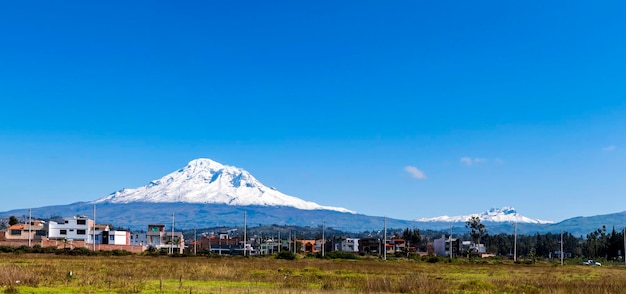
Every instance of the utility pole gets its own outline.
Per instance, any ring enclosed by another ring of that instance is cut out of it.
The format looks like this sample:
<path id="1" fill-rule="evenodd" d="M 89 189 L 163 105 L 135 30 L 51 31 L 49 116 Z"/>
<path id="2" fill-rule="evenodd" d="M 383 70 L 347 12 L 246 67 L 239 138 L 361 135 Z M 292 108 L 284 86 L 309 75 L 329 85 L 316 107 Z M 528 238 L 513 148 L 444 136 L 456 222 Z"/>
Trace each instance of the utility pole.
<path id="1" fill-rule="evenodd" d="M 384 218 L 384 239 L 383 244 L 384 258 L 382 259 L 387 260 L 386 240 L 387 238 L 386 221 L 386 215 Z"/>
<path id="2" fill-rule="evenodd" d="M 297 231 L 294 230 L 293 240 L 294 244 L 293 250 L 294 248 L 294 254 L 297 253 Z"/>
<path id="3" fill-rule="evenodd" d="M 280 253 L 282 245 L 282 239 L 281 241 L 280 231 L 278 231 L 278 253 Z"/>
<path id="4" fill-rule="evenodd" d="M 96 243 L 95 239 L 96 233 L 96 206 L 94 203 L 93 214 L 94 217 L 92 231 L 93 243 L 92 247 L 94 252 L 96 251 Z"/>
<path id="5" fill-rule="evenodd" d="M 322 257 L 324 257 L 325 251 L 325 220 L 323 220 L 322 231 L 322 246 L 321 250 L 322 254 Z"/>
<path id="6" fill-rule="evenodd" d="M 194 228 L 194 255 L 197 255 L 197 230 L 195 225 Z"/>
<path id="7" fill-rule="evenodd" d="M 517 262 L 517 222 L 515 222 L 514 225 L 514 258 L 514 262 Z"/>
<path id="8" fill-rule="evenodd" d="M 449 247 L 449 260 L 453 259 L 452 258 L 453 253 L 452 238 L 452 223 L 450 226 Z"/>
<path id="9" fill-rule="evenodd" d="M 625 265 L 626 265 L 626 226 L 624 229 L 624 234 L 623 232 L 624 238 L 624 253 L 623 253 Z"/>
<path id="10" fill-rule="evenodd" d="M 29 223 L 28 246 L 31 247 L 31 236 L 32 230 L 31 232 L 32 224 L 32 209 L 29 209 Z"/>
<path id="11" fill-rule="evenodd" d="M 171 231 L 170 246 L 170 255 L 173 255 L 174 251 L 174 246 L 173 248 L 174 242 L 174 212 L 172 212 L 172 227 Z"/>
<path id="12" fill-rule="evenodd" d="M 564 254 L 563 249 L 564 251 L 563 236 L 563 231 L 561 231 L 561 235 L 560 238 L 561 236 L 560 245 L 561 265 L 565 264 L 564 263 Z"/>
<path id="13" fill-rule="evenodd" d="M 247 242 L 247 226 L 246 211 L 244 211 L 244 241 L 243 245 L 244 253 L 244 257 L 246 256 L 246 252 L 247 250 L 246 246 Z"/>

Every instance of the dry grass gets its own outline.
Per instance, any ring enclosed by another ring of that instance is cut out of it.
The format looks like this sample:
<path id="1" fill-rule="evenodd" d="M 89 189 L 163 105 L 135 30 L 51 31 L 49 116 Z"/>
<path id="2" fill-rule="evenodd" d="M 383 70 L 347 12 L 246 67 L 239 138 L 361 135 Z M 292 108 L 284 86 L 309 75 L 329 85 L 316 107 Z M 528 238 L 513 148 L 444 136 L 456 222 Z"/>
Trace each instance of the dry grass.
<path id="1" fill-rule="evenodd" d="M 532 293 L 622 293 L 626 284 L 626 266 L 587 267 L 571 265 L 562 267 L 550 264 L 520 265 L 505 262 L 500 264 L 442 263 L 433 264 L 412 260 L 398 260 L 385 262 L 377 260 L 334 260 L 300 259 L 291 261 L 268 258 L 217 258 L 193 257 L 183 258 L 132 256 L 106 257 L 98 256 L 83 257 L 37 254 L 0 254 L 0 290 L 9 293 L 322 293 Z M 72 277 L 67 276 L 69 271 L 73 273 Z"/>

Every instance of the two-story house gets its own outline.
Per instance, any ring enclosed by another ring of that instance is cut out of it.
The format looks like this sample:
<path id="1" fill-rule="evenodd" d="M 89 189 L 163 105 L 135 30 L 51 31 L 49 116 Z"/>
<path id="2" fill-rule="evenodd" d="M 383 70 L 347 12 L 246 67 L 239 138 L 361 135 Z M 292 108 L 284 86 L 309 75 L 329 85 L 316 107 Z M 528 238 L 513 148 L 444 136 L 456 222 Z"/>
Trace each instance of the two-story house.
<path id="1" fill-rule="evenodd" d="M 85 216 L 76 216 L 72 218 L 66 218 L 63 223 L 59 223 L 52 221 L 49 222 L 48 227 L 48 239 L 55 240 L 68 240 L 83 241 L 87 244 L 94 244 L 94 235 L 93 231 L 94 227 L 94 221 Z"/>
<path id="2" fill-rule="evenodd" d="M 30 224 L 17 224 L 9 227 L 5 235 L 5 239 L 8 241 L 26 240 L 37 241 L 41 241 L 42 238 L 45 238 L 46 234 L 45 223 L 42 221 L 31 221 Z"/>
<path id="3" fill-rule="evenodd" d="M 336 251 L 351 252 L 359 252 L 359 239 L 357 238 L 339 237 L 341 238 L 334 238 L 333 240 L 334 248 L 332 248 Z"/>
<path id="4" fill-rule="evenodd" d="M 146 234 L 146 246 L 155 248 L 159 250 L 167 248 L 168 252 L 182 254 L 185 247 L 184 238 L 181 232 L 169 232 L 165 230 L 165 225 L 159 224 L 152 224 L 148 226 L 148 231 Z"/>

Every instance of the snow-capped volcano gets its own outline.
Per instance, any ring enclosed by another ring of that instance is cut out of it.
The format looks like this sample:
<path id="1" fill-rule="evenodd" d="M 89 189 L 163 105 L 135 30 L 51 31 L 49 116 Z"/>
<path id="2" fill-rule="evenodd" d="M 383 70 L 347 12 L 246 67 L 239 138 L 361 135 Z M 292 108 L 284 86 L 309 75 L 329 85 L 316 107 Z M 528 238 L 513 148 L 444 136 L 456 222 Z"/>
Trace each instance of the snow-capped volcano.
<path id="1" fill-rule="evenodd" d="M 190 161 L 186 166 L 144 186 L 132 189 L 123 189 L 94 201 L 94 203 L 110 202 L 115 203 L 148 202 L 168 203 L 172 202 L 224 204 L 240 206 L 256 205 L 265 206 L 286 206 L 306 210 L 329 210 L 343 212 L 356 213 L 347 209 L 339 207 L 324 206 L 282 193 L 273 188 L 266 187 L 249 173 L 242 169 L 232 166 L 223 165 L 209 159 L 201 158 Z"/>
<path id="2" fill-rule="evenodd" d="M 526 223 L 543 224 L 547 224 L 554 223 L 551 221 L 541 220 L 537 219 L 533 219 L 520 215 L 514 208 L 510 207 L 504 207 L 500 209 L 496 208 L 492 208 L 485 212 L 478 214 L 474 214 L 462 216 L 442 216 L 430 218 L 424 218 L 416 219 L 416 221 L 423 222 L 466 222 L 470 217 L 474 216 L 478 216 L 482 221 L 491 222 L 511 222 Z"/>

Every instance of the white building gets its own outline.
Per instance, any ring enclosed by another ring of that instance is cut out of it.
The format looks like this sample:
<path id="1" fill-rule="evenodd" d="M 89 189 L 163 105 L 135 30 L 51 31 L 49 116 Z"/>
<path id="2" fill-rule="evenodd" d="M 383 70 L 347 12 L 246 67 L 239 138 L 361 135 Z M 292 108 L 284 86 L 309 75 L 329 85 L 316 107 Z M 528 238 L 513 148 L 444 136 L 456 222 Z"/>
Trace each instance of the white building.
<path id="1" fill-rule="evenodd" d="M 108 225 L 94 225 L 94 221 L 85 216 L 76 216 L 72 218 L 66 218 L 63 223 L 59 223 L 52 221 L 49 222 L 48 227 L 48 239 L 55 240 L 62 240 L 83 241 L 87 244 L 100 244 L 123 245 L 130 245 L 130 233 L 126 231 L 111 231 Z"/>
<path id="2" fill-rule="evenodd" d="M 469 251 L 481 254 L 484 253 L 486 253 L 486 248 L 484 244 L 475 244 L 470 241 L 463 241 L 461 245 L 461 251 L 464 252 L 469 250 Z"/>
<path id="3" fill-rule="evenodd" d="M 434 239 L 433 242 L 434 253 L 439 256 L 450 256 L 451 252 L 450 251 L 450 244 L 452 241 L 452 256 L 457 256 L 459 251 L 458 244 L 459 246 L 458 240 L 459 239 L 446 237 L 445 235 L 442 235 L 442 237 L 437 239 Z"/>
<path id="4" fill-rule="evenodd" d="M 146 246 L 147 242 L 147 234 L 144 232 L 131 232 L 130 235 L 130 245 L 133 245 Z"/>
<path id="5" fill-rule="evenodd" d="M 101 244 L 120 245 L 130 245 L 130 232 L 126 231 L 122 231 L 116 230 L 114 231 L 110 231 L 102 232 L 102 239 L 103 243 Z"/>
<path id="6" fill-rule="evenodd" d="M 358 252 L 359 250 L 359 239 L 357 238 L 340 238 L 335 240 L 334 249 L 334 250 L 338 251 L 349 252 Z"/>
<path id="7" fill-rule="evenodd" d="M 94 227 L 94 221 L 85 216 L 76 216 L 73 218 L 68 218 L 64 220 L 64 223 L 58 223 L 51 220 L 48 224 L 48 238 L 53 239 L 60 240 L 64 239 L 69 240 L 84 241 L 88 244 L 93 244 L 94 240 L 93 241 L 94 235 L 92 230 Z"/>

